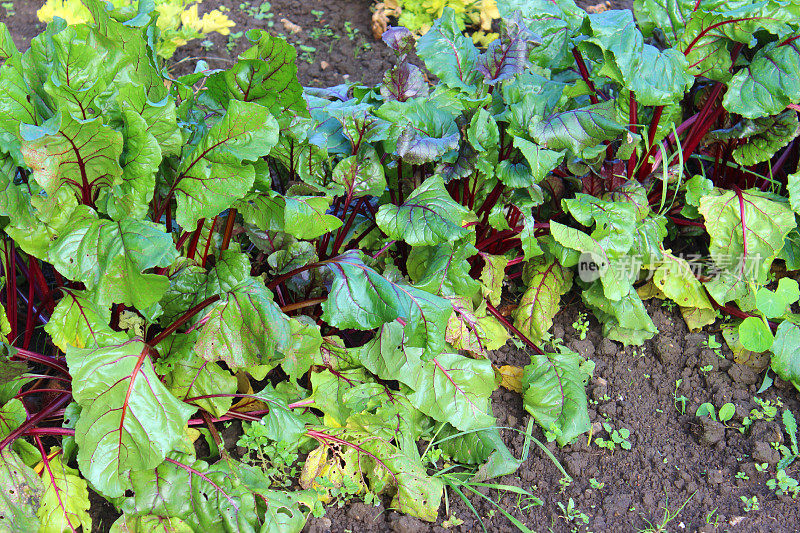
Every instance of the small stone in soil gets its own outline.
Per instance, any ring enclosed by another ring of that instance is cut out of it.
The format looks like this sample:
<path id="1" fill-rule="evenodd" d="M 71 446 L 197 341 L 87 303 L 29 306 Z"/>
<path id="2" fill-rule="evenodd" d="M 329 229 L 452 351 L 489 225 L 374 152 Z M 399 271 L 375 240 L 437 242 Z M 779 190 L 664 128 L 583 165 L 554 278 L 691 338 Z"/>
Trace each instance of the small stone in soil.
<path id="1" fill-rule="evenodd" d="M 725 426 L 719 422 L 706 417 L 702 417 L 701 420 L 703 427 L 703 433 L 700 440 L 701 444 L 711 445 L 715 444 L 723 440 L 725 435 Z"/>

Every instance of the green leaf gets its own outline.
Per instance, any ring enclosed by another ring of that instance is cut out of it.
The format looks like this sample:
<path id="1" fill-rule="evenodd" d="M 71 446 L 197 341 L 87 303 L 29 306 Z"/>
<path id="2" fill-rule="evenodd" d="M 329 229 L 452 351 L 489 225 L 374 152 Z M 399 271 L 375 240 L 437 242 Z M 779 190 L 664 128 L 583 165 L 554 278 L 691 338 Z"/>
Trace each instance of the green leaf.
<path id="1" fill-rule="evenodd" d="M 253 366 L 262 365 L 278 360 L 278 356 L 289 344 L 290 327 L 287 318 L 273 300 L 272 294 L 261 279 L 250 277 L 250 263 L 248 257 L 238 252 L 224 251 L 208 277 L 206 290 L 207 298 L 218 293 L 222 298 L 207 309 L 206 314 L 207 320 L 201 331 L 194 349 L 199 356 L 207 361 L 224 360 L 231 369 L 246 369 Z"/>
<path id="2" fill-rule="evenodd" d="M 682 258 L 665 252 L 663 256 L 663 260 L 659 265 L 653 276 L 653 281 L 656 287 L 667 297 L 682 307 L 701 309 L 714 309 L 701 283 L 697 278 L 695 270 L 689 262 Z"/>
<path id="3" fill-rule="evenodd" d="M 283 196 L 273 190 L 248 196 L 244 201 L 237 203 L 236 207 L 240 209 L 245 220 L 264 231 L 284 231 L 299 239 L 314 239 L 338 228 L 344 223 L 334 215 L 326 214 L 334 198 L 326 196 Z"/>
<path id="4" fill-rule="evenodd" d="M 381 378 L 389 380 L 396 379 L 410 386 L 417 381 L 412 376 L 422 369 L 422 350 L 418 348 L 409 348 L 404 346 L 404 334 L 403 327 L 399 322 L 395 321 L 381 326 L 377 335 L 357 350 L 358 357 L 362 364 L 371 372 Z"/>
<path id="5" fill-rule="evenodd" d="M 455 349 L 468 351 L 479 356 L 487 357 L 488 351 L 499 349 L 506 343 L 510 336 L 505 327 L 493 316 L 488 314 L 486 302 L 482 302 L 477 309 L 473 309 L 473 305 L 470 300 L 463 298 L 451 298 L 451 302 L 453 309 L 446 331 L 446 341 Z"/>
<path id="6" fill-rule="evenodd" d="M 381 197 L 386 187 L 386 182 L 384 174 L 384 170 L 377 153 L 373 148 L 341 160 L 333 169 L 333 178 L 334 182 L 341 184 L 348 193 L 356 197 L 366 195 Z"/>
<path id="7" fill-rule="evenodd" d="M 191 153 L 184 157 L 172 186 L 177 200 L 176 220 L 183 228 L 195 228 L 200 218 L 212 218 L 229 207 L 248 192 L 255 180 L 254 166 L 245 163 L 267 155 L 278 141 L 278 125 L 267 108 L 255 103 L 248 103 L 232 100 L 223 118 L 207 132 Z"/>
<path id="8" fill-rule="evenodd" d="M 89 514 L 89 495 L 86 481 L 80 477 L 78 470 L 66 467 L 60 454 L 51 459 L 42 471 L 42 479 L 46 487 L 37 514 L 42 523 L 39 533 L 61 533 L 65 531 L 73 531 L 82 526 L 84 531 L 92 531 L 92 520 Z"/>
<path id="9" fill-rule="evenodd" d="M 424 62 L 428 70 L 448 86 L 472 93 L 478 82 L 478 51 L 471 39 L 463 35 L 457 24 L 455 12 L 450 7 L 445 7 L 441 16 L 425 35 L 417 41 L 417 54 Z"/>
<path id="10" fill-rule="evenodd" d="M 86 291 L 73 291 L 63 288 L 63 296 L 59 301 L 50 319 L 44 329 L 51 337 L 52 342 L 65 353 L 69 346 L 78 348 L 99 347 L 122 343 L 128 338 L 122 333 L 112 330 L 110 326 L 111 316 L 111 311 L 109 307 L 100 305 L 95 302 L 94 295 Z"/>
<path id="11" fill-rule="evenodd" d="M 505 19 L 500 38 L 490 43 L 485 52 L 480 56 L 477 66 L 478 71 L 483 75 L 487 84 L 493 86 L 501 82 L 512 78 L 524 71 L 528 64 L 528 54 L 531 44 L 537 44 L 536 37 L 527 27 L 518 14 L 514 18 Z"/>
<path id="12" fill-rule="evenodd" d="M 470 265 L 467 260 L 478 251 L 471 245 L 458 242 L 454 243 L 446 242 L 433 247 L 421 246 L 412 249 L 407 264 L 409 275 L 415 282 L 415 287 L 440 296 L 449 297 L 458 295 L 463 297 L 470 298 L 480 290 L 480 283 L 469 275 Z"/>
<path id="13" fill-rule="evenodd" d="M 637 101 L 649 106 L 665 105 L 681 99 L 686 91 L 692 86 L 694 79 L 687 71 L 689 64 L 683 54 L 677 50 L 669 49 L 662 51 L 653 46 L 644 44 L 642 35 L 634 22 L 632 11 L 627 10 L 609 10 L 588 16 L 593 36 L 584 41 L 600 48 L 607 62 L 613 62 L 622 78 L 617 80 L 629 87 L 635 94 Z M 604 70 L 610 66 L 605 65 Z"/>
<path id="14" fill-rule="evenodd" d="M 569 150 L 574 154 L 580 156 L 594 155 L 606 148 L 598 146 L 604 141 L 616 139 L 627 127 L 617 122 L 613 106 L 613 102 L 609 101 L 572 110 L 555 113 L 547 118 L 532 121 L 528 128 L 529 133 L 534 141 L 543 148 L 553 151 Z"/>
<path id="15" fill-rule="evenodd" d="M 634 289 L 629 286 L 629 292 L 616 301 L 607 297 L 601 284 L 595 282 L 588 289 L 583 291 L 582 298 L 585 304 L 594 311 L 596 316 L 603 324 L 603 334 L 610 339 L 629 345 L 642 345 L 644 341 L 653 337 L 658 331 L 639 297 Z"/>
<path id="16" fill-rule="evenodd" d="M 296 442 L 306 431 L 305 421 L 288 407 L 288 401 L 285 395 L 278 393 L 270 384 L 262 390 L 253 396 L 268 405 L 269 413 L 262 417 L 261 423 L 264 427 L 266 436 L 275 441 L 281 441 Z"/>
<path id="17" fill-rule="evenodd" d="M 758 118 L 783 112 L 788 104 L 800 104 L 800 86 L 793 81 L 800 78 L 800 51 L 795 43 L 781 46 L 780 44 L 774 43 L 757 50 L 750 63 L 735 74 L 728 84 L 728 88 L 723 98 L 723 105 L 729 112 L 739 114 L 747 118 Z"/>
<path id="18" fill-rule="evenodd" d="M 553 170 L 560 164 L 564 157 L 563 152 L 547 150 L 521 137 L 514 136 L 514 146 L 520 150 L 528 163 L 534 183 L 539 183 L 545 179 L 549 174 Z M 513 187 L 518 186 L 507 182 L 506 184 Z M 520 185 L 529 187 L 533 184 Z"/>
<path id="19" fill-rule="evenodd" d="M 523 397 L 525 409 L 533 415 L 539 425 L 546 430 L 557 427 L 557 442 L 562 446 L 571 442 L 574 438 L 590 429 L 585 388 L 586 382 L 591 376 L 584 373 L 581 367 L 582 358 L 572 351 L 564 349 L 561 353 L 532 354 L 530 364 L 525 367 L 523 377 Z"/>
<path id="20" fill-rule="evenodd" d="M 27 533 L 38 530 L 41 522 L 35 513 L 39 507 L 43 492 L 42 481 L 32 468 L 28 467 L 9 446 L 0 451 L 0 529 L 13 533 Z"/>
<path id="21" fill-rule="evenodd" d="M 391 239 L 402 240 L 413 246 L 424 245 L 434 245 L 460 238 L 470 232 L 461 225 L 468 211 L 467 209 L 454 201 L 444 187 L 443 179 L 439 176 L 430 177 L 410 195 L 402 205 L 396 206 L 390 204 L 381 206 L 376 217 L 377 224 Z"/>
<path id="22" fill-rule="evenodd" d="M 710 293 L 718 303 L 723 304 L 748 293 L 747 282 L 752 281 L 763 284 L 766 280 L 772 262 L 779 253 L 789 232 L 796 227 L 795 216 L 787 205 L 773 201 L 759 192 L 741 192 L 739 197 L 736 192 L 716 190 L 712 193 L 701 198 L 699 210 L 705 219 L 707 230 L 711 238 L 709 251 L 721 275 L 706 285 Z"/>
<path id="23" fill-rule="evenodd" d="M 79 447 L 78 462 L 82 473 L 94 487 L 108 497 L 122 496 L 127 486 L 125 479 L 128 472 L 153 468 L 163 461 L 167 453 L 182 439 L 189 416 L 197 409 L 177 400 L 160 381 L 153 368 L 149 358 L 145 356 L 141 366 L 136 366 L 142 352 L 147 354 L 148 348 L 142 341 L 133 340 L 120 345 L 93 349 L 67 349 L 67 363 L 73 378 L 73 396 L 83 409 L 75 429 L 75 438 Z"/>
<path id="24" fill-rule="evenodd" d="M 13 56 L 19 53 L 19 52 L 14 43 L 12 36 L 5 23 L 0 23 L 0 61 L 4 61 Z"/>
<path id="25" fill-rule="evenodd" d="M 488 427 L 494 424 L 494 417 L 487 414 L 489 397 L 496 388 L 495 375 L 490 363 L 487 359 L 479 360 L 471 359 L 457 354 L 443 353 L 424 363 L 423 367 L 411 379 L 415 380 L 411 387 L 412 391 L 407 395 L 412 404 L 424 413 L 439 421 L 445 421 L 463 431 Z"/>
<path id="26" fill-rule="evenodd" d="M 123 145 L 123 135 L 104 124 L 101 119 L 78 121 L 66 112 L 62 112 L 42 126 L 26 126 L 23 130 L 22 152 L 26 163 L 32 169 L 34 179 L 52 197 L 60 187 L 67 185 L 72 188 L 74 194 L 86 204 L 92 203 L 101 189 L 115 184 L 122 176 L 122 168 L 119 163 Z"/>
<path id="27" fill-rule="evenodd" d="M 404 323 L 408 346 L 425 348 L 429 354 L 437 354 L 445 350 L 444 331 L 453 308 L 447 300 L 411 286 L 390 281 L 363 263 L 363 254 L 358 251 L 350 251 L 326 262 L 327 267 L 333 272 L 334 280 L 327 301 L 322 304 L 323 319 L 331 325 L 343 329 L 351 328 L 365 330 L 376 328 L 400 318 Z"/>
<path id="28" fill-rule="evenodd" d="M 169 364 L 170 370 L 164 377 L 164 384 L 175 397 L 184 400 L 191 397 L 220 394 L 233 394 L 237 392 L 237 379 L 229 371 L 222 368 L 216 363 L 203 360 L 194 352 L 193 346 L 198 334 L 194 334 L 170 336 L 157 346 L 161 357 L 158 365 Z M 233 397 L 215 397 L 192 401 L 193 403 L 217 417 L 223 416 L 230 408 L 233 402 Z"/>
<path id="29" fill-rule="evenodd" d="M 759 317 L 748 317 L 743 320 L 738 329 L 740 341 L 745 349 L 758 353 L 764 352 L 770 349 L 774 340 L 772 333 L 768 325 Z"/>
<path id="30" fill-rule="evenodd" d="M 552 325 L 554 316 L 558 313 L 561 296 L 567 292 L 572 284 L 572 272 L 564 269 L 557 261 L 537 258 L 526 265 L 524 272 L 524 276 L 527 287 L 518 307 L 514 312 L 514 326 L 532 340 L 539 341 Z"/>
<path id="31" fill-rule="evenodd" d="M 79 206 L 72 214 L 67 224 L 68 230 L 56 240 L 49 252 L 49 260 L 61 273 L 71 279 L 85 283 L 88 289 L 95 292 L 99 304 L 121 303 L 143 309 L 157 302 L 169 286 L 169 281 L 165 276 L 141 273 L 147 269 L 158 266 L 163 267 L 169 266 L 178 256 L 171 237 L 160 224 L 128 218 L 118 221 L 99 219 L 95 211 L 86 206 Z"/>
<path id="32" fill-rule="evenodd" d="M 756 293 L 756 307 L 768 318 L 776 318 L 784 316 L 790 312 L 790 306 L 800 299 L 800 286 L 797 281 L 791 278 L 785 277 L 779 280 L 777 289 L 773 292 L 765 287 L 760 287 Z"/>
<path id="33" fill-rule="evenodd" d="M 442 431 L 438 433 L 439 447 L 447 456 L 461 464 L 483 464 L 477 477 L 471 480 L 477 482 L 507 475 L 516 471 L 522 462 L 515 458 L 505 444 L 497 427 L 462 434 L 448 425 Z"/>
<path id="34" fill-rule="evenodd" d="M 738 144 L 733 151 L 734 160 L 742 166 L 751 166 L 770 159 L 778 150 L 791 142 L 800 132 L 800 123 L 794 110 L 790 110 L 776 116 L 759 117 L 755 119 L 743 119 L 731 128 L 714 131 L 709 134 L 711 138 L 720 140 L 739 139 L 746 141 Z"/>
<path id="35" fill-rule="evenodd" d="M 793 383 L 796 389 L 800 390 L 800 352 L 798 352 L 797 347 L 800 343 L 800 326 L 787 320 L 779 325 L 775 335 L 775 339 L 772 348 L 773 356 L 771 360 L 771 367 L 780 378 Z"/>

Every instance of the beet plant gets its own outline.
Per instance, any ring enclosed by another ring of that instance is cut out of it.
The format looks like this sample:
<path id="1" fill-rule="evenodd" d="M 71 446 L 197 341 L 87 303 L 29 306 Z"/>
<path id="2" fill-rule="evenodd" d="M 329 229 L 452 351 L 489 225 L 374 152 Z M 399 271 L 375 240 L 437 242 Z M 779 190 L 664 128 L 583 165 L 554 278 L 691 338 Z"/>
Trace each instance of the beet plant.
<path id="1" fill-rule="evenodd" d="M 532 354 L 519 383 L 525 406 L 549 437 L 564 445 L 589 428 L 584 388 L 594 366 L 549 333 L 562 296 L 575 285 L 610 339 L 639 345 L 657 332 L 640 298 L 655 295 L 676 301 L 693 328 L 712 322 L 720 309 L 743 321 L 732 330 L 742 349 L 773 350 L 773 369 L 798 384 L 796 284 L 789 276 L 773 287 L 773 262 L 796 270 L 797 200 L 797 121 L 798 33 L 794 4 L 764 1 L 755 13 L 733 2 L 641 3 L 636 11 L 588 15 L 569 1 L 499 2 L 504 19 L 501 36 L 482 53 L 460 32 L 451 9 L 417 43 L 407 29 L 391 28 L 383 37 L 398 57 L 379 87 L 302 88 L 297 80 L 293 47 L 261 30 L 246 33 L 252 45 L 231 68 L 171 78 L 155 53 L 159 37 L 151 2 L 140 2 L 137 14 L 106 11 L 106 3 L 85 1 L 95 23 L 67 27 L 57 19 L 21 54 L 0 25 L 0 213 L 3 230 L 3 310 L 0 326 L 7 339 L 0 363 L 1 526 L 13 530 L 89 528 L 88 487 L 107 499 L 122 513 L 113 530 L 297 531 L 333 492 L 384 497 L 393 509 L 435 521 L 445 485 L 420 452 L 419 442 L 431 443 L 480 481 L 514 472 L 519 464 L 502 442 L 489 399 L 504 377 L 492 352 L 515 335 Z M 216 425 L 233 420 L 259 424 L 258 442 L 274 441 L 284 457 L 307 453 L 297 491 L 275 485 L 260 467 L 232 458 Z M 685 243 L 708 253 L 713 270 L 699 272 L 675 247 Z M 216 463 L 195 445 L 201 430 L 221 456 Z M 409 59 L 414 49 L 436 82 Z M 510 316 L 500 304 L 508 297 L 519 299 Z"/>

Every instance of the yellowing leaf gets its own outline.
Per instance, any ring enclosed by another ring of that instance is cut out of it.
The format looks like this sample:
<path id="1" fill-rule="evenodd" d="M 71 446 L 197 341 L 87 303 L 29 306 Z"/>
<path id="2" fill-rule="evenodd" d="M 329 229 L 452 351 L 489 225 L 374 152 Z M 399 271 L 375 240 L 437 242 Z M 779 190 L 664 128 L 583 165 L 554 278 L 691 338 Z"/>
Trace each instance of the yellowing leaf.
<path id="1" fill-rule="evenodd" d="M 509 365 L 505 365 L 495 369 L 497 373 L 499 373 L 501 377 L 500 385 L 507 389 L 521 394 L 523 390 L 522 379 L 524 371 L 521 367 Z"/>
<path id="2" fill-rule="evenodd" d="M 41 474 L 45 489 L 37 515 L 42 522 L 38 533 L 61 533 L 65 531 L 73 531 L 83 527 L 83 531 L 92 531 L 92 520 L 88 513 L 89 501 L 87 482 L 80 477 L 78 471 L 64 465 L 60 455 L 55 455 L 49 461 L 49 468 L 43 468 Z"/>

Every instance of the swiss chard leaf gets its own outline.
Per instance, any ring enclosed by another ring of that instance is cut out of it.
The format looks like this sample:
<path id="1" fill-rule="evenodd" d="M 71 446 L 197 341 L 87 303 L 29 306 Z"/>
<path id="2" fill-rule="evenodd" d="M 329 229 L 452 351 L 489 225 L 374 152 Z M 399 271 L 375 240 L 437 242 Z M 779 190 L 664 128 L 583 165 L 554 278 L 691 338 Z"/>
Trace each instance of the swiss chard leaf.
<path id="1" fill-rule="evenodd" d="M 565 445 L 579 435 L 589 430 L 590 426 L 585 389 L 585 384 L 589 377 L 581 367 L 580 355 L 565 349 L 558 353 L 534 354 L 529 365 L 525 367 L 523 378 L 523 396 L 525 409 L 532 414 L 539 424 L 546 430 L 555 432 L 558 444 Z"/>
<path id="2" fill-rule="evenodd" d="M 93 349 L 67 349 L 67 363 L 73 378 L 73 397 L 83 409 L 75 429 L 75 438 L 79 447 L 78 460 L 81 471 L 97 490 L 110 497 L 122 496 L 127 486 L 125 478 L 129 472 L 157 467 L 182 438 L 189 416 L 197 409 L 177 400 L 160 381 L 153 368 L 148 355 L 149 348 L 140 341 L 132 340 L 123 344 Z"/>

